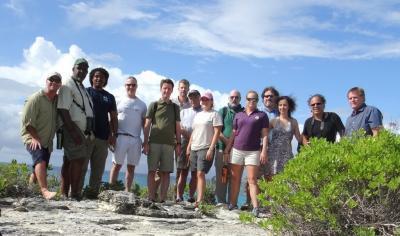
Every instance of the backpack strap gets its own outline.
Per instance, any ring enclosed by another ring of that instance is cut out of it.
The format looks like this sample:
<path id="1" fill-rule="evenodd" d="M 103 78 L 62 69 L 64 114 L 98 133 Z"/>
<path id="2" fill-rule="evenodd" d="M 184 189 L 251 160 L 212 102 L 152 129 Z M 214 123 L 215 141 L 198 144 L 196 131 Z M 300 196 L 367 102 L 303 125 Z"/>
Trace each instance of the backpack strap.
<path id="1" fill-rule="evenodd" d="M 228 107 L 224 106 L 226 107 L 223 107 L 222 114 L 222 119 L 224 125 L 224 121 L 228 111 Z M 221 133 L 224 131 L 225 127 L 223 124 L 222 128 Z"/>

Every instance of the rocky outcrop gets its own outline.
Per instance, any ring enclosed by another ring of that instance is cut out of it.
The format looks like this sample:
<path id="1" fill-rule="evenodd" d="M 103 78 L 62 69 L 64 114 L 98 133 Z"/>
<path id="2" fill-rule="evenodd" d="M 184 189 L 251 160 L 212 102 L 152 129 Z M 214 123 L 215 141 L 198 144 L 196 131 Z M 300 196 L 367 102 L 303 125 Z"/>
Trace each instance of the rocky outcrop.
<path id="1" fill-rule="evenodd" d="M 121 214 L 127 214 L 143 216 L 162 218 L 176 218 L 189 219 L 202 218 L 202 214 L 198 211 L 194 211 L 194 207 L 190 207 L 190 204 L 175 204 L 172 202 L 158 203 L 154 203 L 149 201 L 145 199 L 136 198 L 133 193 L 119 191 L 108 190 L 103 192 L 99 195 L 99 209 L 110 211 Z"/>
<path id="2" fill-rule="evenodd" d="M 0 234 L 5 235 L 247 235 L 266 235 L 269 233 L 254 224 L 244 224 L 239 221 L 238 211 L 228 211 L 223 208 L 219 208 L 215 218 L 210 218 L 202 215 L 188 204 L 176 204 L 171 202 L 163 203 L 153 203 L 124 192 L 106 191 L 101 194 L 98 201 L 89 200 L 79 201 L 48 201 L 38 197 L 16 199 L 12 198 L 6 198 L 0 199 L 1 214 L 0 219 Z"/>

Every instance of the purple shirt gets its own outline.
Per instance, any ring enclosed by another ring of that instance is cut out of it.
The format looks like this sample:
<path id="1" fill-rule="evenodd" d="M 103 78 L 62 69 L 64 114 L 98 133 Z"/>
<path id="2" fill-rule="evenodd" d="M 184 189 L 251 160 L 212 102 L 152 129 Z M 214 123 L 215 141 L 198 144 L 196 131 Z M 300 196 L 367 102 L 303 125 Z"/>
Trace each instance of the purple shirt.
<path id="1" fill-rule="evenodd" d="M 235 135 L 234 143 L 233 148 L 244 151 L 256 151 L 260 149 L 261 132 L 263 128 L 269 128 L 269 123 L 268 116 L 263 111 L 256 110 L 249 115 L 247 115 L 245 111 L 237 113 L 233 121 L 233 129 L 236 130 Z"/>

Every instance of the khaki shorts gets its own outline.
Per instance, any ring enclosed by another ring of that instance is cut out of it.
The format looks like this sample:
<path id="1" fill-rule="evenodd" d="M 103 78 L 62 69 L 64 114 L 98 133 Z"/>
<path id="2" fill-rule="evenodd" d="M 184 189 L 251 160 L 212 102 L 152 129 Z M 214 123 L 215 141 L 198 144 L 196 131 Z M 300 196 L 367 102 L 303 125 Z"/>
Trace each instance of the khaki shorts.
<path id="1" fill-rule="evenodd" d="M 230 163 L 238 165 L 246 165 L 244 166 L 250 165 L 259 166 L 260 164 L 260 151 L 246 151 L 240 150 L 233 148 L 232 151 L 231 161 Z"/>
<path id="2" fill-rule="evenodd" d="M 172 173 L 174 170 L 174 146 L 165 144 L 162 144 L 150 143 L 150 148 L 147 160 L 148 166 L 148 170 L 150 171 L 154 171 L 159 170 L 159 171 Z"/>
<path id="3" fill-rule="evenodd" d="M 79 133 L 82 139 L 82 144 L 80 145 L 76 145 L 72 138 L 72 137 L 66 128 L 64 128 L 63 131 L 63 142 L 64 154 L 67 160 L 75 160 L 84 158 L 88 158 L 89 152 L 89 142 L 86 138 L 81 131 Z"/>

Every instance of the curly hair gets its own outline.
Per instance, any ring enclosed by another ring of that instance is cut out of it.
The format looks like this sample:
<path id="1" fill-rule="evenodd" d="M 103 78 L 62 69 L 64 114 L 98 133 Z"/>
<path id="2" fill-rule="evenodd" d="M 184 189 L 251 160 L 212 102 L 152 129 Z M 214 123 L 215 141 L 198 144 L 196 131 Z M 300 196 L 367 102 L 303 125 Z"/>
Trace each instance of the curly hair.
<path id="1" fill-rule="evenodd" d="M 288 103 L 288 115 L 291 119 L 292 118 L 291 115 L 295 110 L 296 109 L 296 105 L 295 101 L 292 97 L 288 96 L 280 96 L 277 100 L 278 105 L 281 100 L 286 100 Z"/>
<path id="2" fill-rule="evenodd" d="M 104 86 L 102 87 L 106 87 L 106 86 L 108 82 L 109 74 L 107 70 L 103 68 L 99 67 L 100 68 L 96 68 L 92 70 L 91 71 L 89 75 L 89 80 L 92 87 L 93 85 L 93 79 L 96 72 L 99 72 L 103 74 L 105 78 Z"/>

